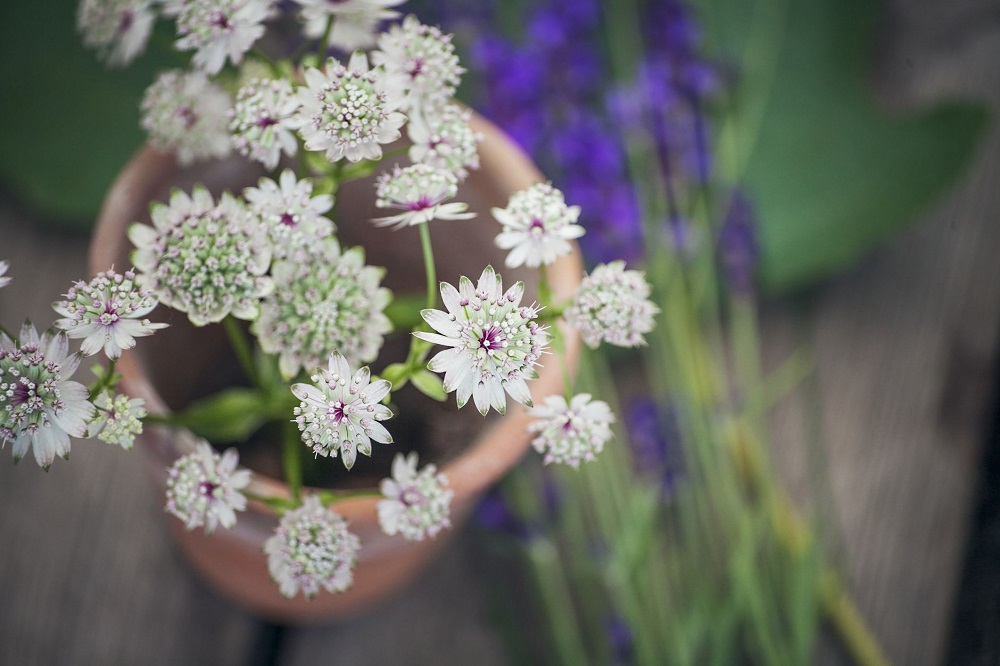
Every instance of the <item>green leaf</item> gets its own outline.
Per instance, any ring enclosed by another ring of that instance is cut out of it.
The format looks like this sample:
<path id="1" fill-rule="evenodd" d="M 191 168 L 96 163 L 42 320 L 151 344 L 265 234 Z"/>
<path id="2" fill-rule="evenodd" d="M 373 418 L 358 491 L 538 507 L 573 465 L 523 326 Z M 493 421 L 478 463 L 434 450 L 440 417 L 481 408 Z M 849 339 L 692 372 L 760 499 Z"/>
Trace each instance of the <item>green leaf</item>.
<path id="1" fill-rule="evenodd" d="M 866 88 L 867 66 L 881 4 L 855 0 L 812 0 L 808 2 L 757 0 L 698 0 L 708 47 L 715 57 L 739 67 L 740 83 L 719 137 L 720 164 L 724 177 L 742 178 L 756 205 L 760 223 L 762 287 L 772 292 L 796 289 L 857 261 L 937 198 L 961 174 L 988 122 L 986 108 L 972 103 L 944 103 L 919 113 L 889 114 L 879 109 Z"/>
<path id="2" fill-rule="evenodd" d="M 424 322 L 419 312 L 426 307 L 426 294 L 401 294 L 394 296 L 393 301 L 386 306 L 384 313 L 391 321 L 395 331 L 410 331 Z"/>
<path id="3" fill-rule="evenodd" d="M 414 386 L 423 393 L 435 400 L 444 402 L 447 396 L 443 386 L 443 382 L 439 376 L 427 370 L 420 370 L 412 375 L 410 378 Z"/>
<path id="4" fill-rule="evenodd" d="M 204 438 L 217 443 L 244 441 L 274 415 L 267 400 L 261 393 L 253 389 L 241 388 L 233 388 L 222 392 L 193 404 L 186 410 L 175 415 L 171 420 L 175 424 L 185 426 Z"/>
<path id="5" fill-rule="evenodd" d="M 85 49 L 75 27 L 77 0 L 51 0 L 44 2 L 12 2 L 5 5 L 4 20 L 0 22 L 0 58 L 7 64 L 0 69 L 0 90 L 4 91 L 4 122 L 0 124 L 0 179 L 30 208 L 55 221 L 89 227 L 113 179 L 145 138 L 139 126 L 139 105 L 142 94 L 158 70 L 180 65 L 171 55 L 151 45 L 147 53 L 125 69 L 108 70 L 98 59 L 96 52 Z"/>
<path id="6" fill-rule="evenodd" d="M 395 363 L 386 367 L 381 374 L 382 379 L 389 381 L 392 385 L 394 391 L 402 387 L 407 382 L 411 367 L 404 363 Z"/>

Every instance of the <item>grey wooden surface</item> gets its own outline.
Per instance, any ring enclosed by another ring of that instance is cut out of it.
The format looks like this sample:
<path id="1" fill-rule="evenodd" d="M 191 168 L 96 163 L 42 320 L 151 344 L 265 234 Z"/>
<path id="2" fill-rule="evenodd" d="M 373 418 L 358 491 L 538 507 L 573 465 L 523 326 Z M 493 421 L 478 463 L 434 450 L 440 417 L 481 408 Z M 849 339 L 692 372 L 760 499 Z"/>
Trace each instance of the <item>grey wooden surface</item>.
<path id="1" fill-rule="evenodd" d="M 826 512 L 847 580 L 863 614 L 896 664 L 935 664 L 943 655 L 966 534 L 996 355 L 1000 312 L 1000 189 L 997 185 L 1000 130 L 993 129 L 968 176 L 948 199 L 870 259 L 811 295 L 806 305 L 780 302 L 763 307 L 763 327 L 768 359 L 775 362 L 804 340 L 815 345 L 823 409 L 821 454 L 827 459 L 832 508 Z M 15 468 L 4 450 L 0 462 L 0 664 L 240 664 L 273 663 L 436 664 L 503 664 L 502 645 L 488 618 L 488 579 L 468 532 L 404 595 L 365 617 L 327 627 L 276 632 L 206 591 L 173 550 L 163 528 L 162 501 L 147 484 L 139 457 L 98 443 L 76 443 L 70 463 L 58 461 L 47 475 L 27 459 Z M 964 0 L 947 8 L 923 0 L 895 3 L 877 84 L 888 106 L 904 107 L 956 92 L 980 95 L 1000 109 L 1000 34 L 994 4 Z M 27 314 L 44 327 L 55 318 L 47 305 L 84 271 L 84 239 L 63 237 L 0 203 L 0 258 L 10 257 L 16 283 L 0 292 L 0 321 L 10 326 Z M 799 397 L 781 403 L 772 419 L 777 441 L 775 457 L 792 492 L 805 505 L 825 502 L 807 473 L 809 453 L 800 445 L 805 431 Z"/>

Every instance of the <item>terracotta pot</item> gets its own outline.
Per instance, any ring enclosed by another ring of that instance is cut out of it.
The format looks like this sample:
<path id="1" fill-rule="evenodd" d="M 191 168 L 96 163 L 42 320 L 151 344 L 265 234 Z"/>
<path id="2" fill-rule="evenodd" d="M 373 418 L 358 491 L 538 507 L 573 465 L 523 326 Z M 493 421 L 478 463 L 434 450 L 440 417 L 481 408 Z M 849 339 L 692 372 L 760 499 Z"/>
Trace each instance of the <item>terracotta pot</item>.
<path id="1" fill-rule="evenodd" d="M 340 595 L 323 593 L 313 600 L 283 598 L 268 573 L 262 545 L 277 523 L 277 517 L 265 506 L 252 502 L 234 530 L 220 530 L 208 538 L 199 530 L 187 532 L 179 521 L 168 517 L 169 526 L 183 554 L 220 593 L 261 617 L 283 623 L 313 622 L 343 617 L 365 610 L 397 591 L 419 573 L 470 513 L 479 496 L 514 466 L 529 449 L 526 409 L 509 400 L 510 409 L 504 418 L 482 419 L 470 405 L 460 415 L 464 419 L 473 414 L 478 432 L 465 432 L 460 446 L 437 461 L 454 489 L 453 529 L 433 540 L 413 543 L 380 533 L 373 498 L 344 499 L 331 507 L 346 518 L 363 543 L 352 589 Z M 532 275 L 503 269 L 503 255 L 491 242 L 500 227 L 488 216 L 489 206 L 505 206 L 510 194 L 544 179 L 529 159 L 495 126 L 477 116 L 472 124 L 484 136 L 480 149 L 482 167 L 463 184 L 458 200 L 466 201 L 480 216 L 469 222 L 431 222 L 440 279 L 455 283 L 460 273 L 475 279 L 489 262 L 499 269 L 507 285 Z M 224 188 L 235 192 L 255 182 L 262 172 L 240 159 L 183 169 L 168 155 L 147 147 L 139 151 L 115 181 L 104 203 L 90 249 L 90 271 L 131 265 L 125 230 L 132 221 L 148 222 L 150 201 L 166 201 L 173 186 L 189 191 L 193 183 L 203 183 L 217 195 Z M 194 329 L 182 314 L 161 307 L 155 312 L 172 326 L 141 342 L 118 363 L 126 393 L 145 399 L 151 412 L 166 413 L 198 395 L 222 388 L 224 369 L 219 362 L 229 353 L 219 326 Z M 386 285 L 398 292 L 408 286 L 420 291 L 424 277 L 416 228 L 393 231 L 373 227 L 368 220 L 376 215 L 371 181 L 346 184 L 339 193 L 335 219 L 343 245 L 364 245 L 368 263 L 387 267 Z M 149 426 L 137 446 L 149 452 L 150 469 L 161 488 L 165 487 L 166 467 L 191 447 L 195 436 L 181 430 Z M 558 299 L 569 297 L 584 273 L 577 251 L 552 265 L 549 277 Z M 560 361 L 550 355 L 531 389 L 535 402 L 562 389 Z M 257 473 L 252 492 L 288 496 L 288 488 L 282 481 Z M 566 331 L 567 350 L 573 365 L 580 351 L 576 333 Z M 530 282 L 526 301 L 532 298 Z"/>

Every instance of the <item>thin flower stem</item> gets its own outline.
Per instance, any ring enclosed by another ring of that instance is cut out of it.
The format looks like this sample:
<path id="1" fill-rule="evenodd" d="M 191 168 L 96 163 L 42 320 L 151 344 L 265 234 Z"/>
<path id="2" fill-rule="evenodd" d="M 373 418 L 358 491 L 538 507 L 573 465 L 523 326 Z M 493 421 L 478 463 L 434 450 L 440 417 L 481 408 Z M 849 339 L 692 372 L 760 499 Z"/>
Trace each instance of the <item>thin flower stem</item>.
<path id="1" fill-rule="evenodd" d="M 112 379 L 115 372 L 116 360 L 109 358 L 106 373 L 101 377 L 99 381 L 95 383 L 91 389 L 89 399 L 92 401 L 106 389 L 112 388 L 114 385 Z"/>
<path id="2" fill-rule="evenodd" d="M 318 494 L 323 505 L 326 506 L 334 502 L 350 498 L 381 498 L 384 496 L 379 492 L 372 489 L 363 489 L 359 490 L 337 491 L 323 491 Z"/>
<path id="3" fill-rule="evenodd" d="M 431 242 L 430 234 L 427 223 L 418 225 L 420 235 L 425 267 L 427 286 L 427 309 L 433 309 L 437 303 L 437 285 L 436 270 Z"/>
<path id="4" fill-rule="evenodd" d="M 251 48 L 250 53 L 267 65 L 272 75 L 278 78 L 282 77 L 282 71 L 278 64 L 270 58 L 258 47 L 255 46 Z"/>
<path id="5" fill-rule="evenodd" d="M 301 499 L 302 477 L 302 466 L 301 455 L 303 446 L 297 425 L 292 420 L 286 424 L 282 439 L 282 457 L 284 474 L 293 497 L 297 503 Z"/>
<path id="6" fill-rule="evenodd" d="M 557 320 L 553 320 L 551 324 L 552 338 L 552 345 L 559 362 L 563 379 L 565 395 L 568 402 L 571 398 L 573 393 L 573 383 L 570 374 L 563 333 Z M 549 284 L 547 266 L 543 264 L 540 268 L 539 299 L 544 307 L 548 307 L 548 304 L 554 303 L 554 297 Z"/>
<path id="7" fill-rule="evenodd" d="M 329 44 L 334 24 L 334 18 L 332 15 L 328 21 L 324 34 L 317 46 L 317 52 L 316 54 L 319 61 L 318 65 L 322 65 L 327 55 L 329 48 Z"/>
<path id="8" fill-rule="evenodd" d="M 257 374 L 250 347 L 236 319 L 231 314 L 223 320 L 223 324 L 232 347 L 244 372 L 253 385 L 259 388 L 261 386 Z"/>

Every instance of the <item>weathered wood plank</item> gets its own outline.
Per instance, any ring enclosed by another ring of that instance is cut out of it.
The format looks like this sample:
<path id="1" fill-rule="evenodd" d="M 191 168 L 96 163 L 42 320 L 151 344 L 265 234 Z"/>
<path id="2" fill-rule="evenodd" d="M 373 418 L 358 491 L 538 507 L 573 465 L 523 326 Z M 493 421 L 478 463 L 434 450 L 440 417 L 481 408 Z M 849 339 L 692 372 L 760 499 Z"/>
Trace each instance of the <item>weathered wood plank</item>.
<path id="1" fill-rule="evenodd" d="M 973 167 L 951 197 L 870 260 L 810 296 L 807 317 L 818 365 L 825 453 L 834 506 L 829 527 L 858 606 L 895 664 L 937 664 L 944 655 L 979 466 L 979 451 L 986 436 L 1000 322 L 1000 187 L 1000 128 L 994 127 L 982 146 Z M 970 23 L 936 13 L 920 16 L 918 3 L 896 4 L 902 15 L 892 57 L 900 77 L 893 81 L 891 62 L 883 72 L 894 107 L 902 107 L 947 93 L 978 93 L 1000 110 L 1000 76 L 994 64 L 1000 59 L 1000 31 L 976 31 L 963 37 L 952 32 Z M 802 396 L 787 399 L 774 415 L 776 459 L 796 497 L 816 499 L 803 442 Z M 795 346 L 798 314 L 789 302 L 766 307 L 763 321 L 769 359 L 773 362 Z M 917 61 L 932 80 L 922 79 L 920 71 L 903 75 Z M 936 34 L 927 21 L 942 21 Z M 961 11 L 976 15 L 969 2 Z"/>
<path id="2" fill-rule="evenodd" d="M 14 468 L 5 449 L 0 468 L 0 664 L 240 664 L 250 663 L 261 624 L 212 595 L 189 571 L 170 544 L 165 528 L 161 497 L 149 486 L 140 452 L 127 453 L 96 441 L 76 442 L 69 462 L 57 460 L 47 475 L 28 457 Z M 11 259 L 15 282 L 0 293 L 0 321 L 10 328 L 26 315 L 45 327 L 56 317 L 48 305 L 69 287 L 71 281 L 86 276 L 86 238 L 69 238 L 33 227 L 31 221 L 0 205 L 0 257 Z"/>

